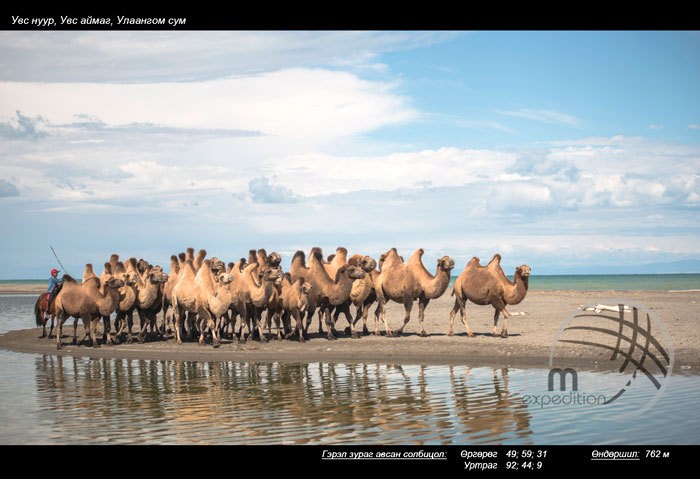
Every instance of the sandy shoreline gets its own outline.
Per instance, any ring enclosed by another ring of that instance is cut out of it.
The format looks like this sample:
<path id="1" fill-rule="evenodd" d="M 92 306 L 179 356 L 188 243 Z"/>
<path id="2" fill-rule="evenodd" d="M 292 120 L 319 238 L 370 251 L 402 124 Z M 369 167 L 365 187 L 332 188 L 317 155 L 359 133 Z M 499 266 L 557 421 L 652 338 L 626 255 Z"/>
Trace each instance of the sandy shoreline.
<path id="1" fill-rule="evenodd" d="M 370 335 L 357 339 L 341 336 L 336 342 L 318 334 L 318 323 L 316 316 L 309 330 L 312 339 L 302 344 L 295 340 L 250 341 L 244 344 L 225 338 L 217 349 L 208 344 L 201 346 L 195 340 L 178 346 L 170 336 L 164 340 L 92 348 L 87 341 L 79 346 L 72 345 L 73 319 L 69 320 L 63 331 L 64 349 L 57 351 L 55 338 L 40 338 L 41 328 L 12 331 L 0 336 L 0 348 L 23 353 L 72 355 L 85 357 L 208 361 L 352 362 L 377 362 L 439 364 L 464 364 L 478 366 L 548 368 L 552 345 L 556 344 L 556 365 L 593 369 L 612 370 L 620 367 L 620 363 L 610 360 L 611 350 L 579 344 L 557 342 L 556 332 L 565 320 L 580 312 L 579 305 L 599 303 L 615 305 L 618 300 L 647 309 L 661 321 L 670 338 L 672 348 L 665 341 L 666 337 L 658 327 L 651 332 L 673 355 L 674 372 L 700 373 L 700 291 L 669 292 L 663 291 L 530 291 L 522 304 L 508 308 L 510 312 L 527 311 L 529 315 L 511 317 L 508 322 L 508 338 L 492 337 L 493 309 L 489 306 L 466 305 L 469 325 L 476 337 L 468 338 L 458 315 L 454 324 L 454 336 L 449 336 L 449 317 L 454 301 L 449 289 L 441 298 L 431 301 L 425 312 L 425 327 L 430 337 L 420 338 L 417 305 L 413 310 L 403 336 L 397 338 L 384 336 L 384 329 L 380 320 L 381 337 Z M 42 285 L 0 284 L 0 294 L 39 294 L 46 288 Z M 403 320 L 403 305 L 390 303 L 387 318 L 391 329 L 397 329 Z M 341 332 L 348 323 L 341 315 L 336 328 Z M 614 345 L 615 336 L 597 334 L 596 342 L 600 343 L 599 336 L 607 336 Z M 374 332 L 374 320 L 371 315 L 367 327 Z M 33 323 L 33 312 L 28 310 L 28 324 Z M 78 328 L 78 338 L 83 336 L 82 322 Z M 629 343 L 623 342 L 622 350 L 629 349 Z"/>

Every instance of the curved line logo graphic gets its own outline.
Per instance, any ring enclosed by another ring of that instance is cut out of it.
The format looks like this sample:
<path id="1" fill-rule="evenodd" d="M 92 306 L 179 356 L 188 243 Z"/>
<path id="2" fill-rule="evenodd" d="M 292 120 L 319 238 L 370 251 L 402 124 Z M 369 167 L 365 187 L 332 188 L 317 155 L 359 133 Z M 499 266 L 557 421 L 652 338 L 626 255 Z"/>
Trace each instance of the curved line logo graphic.
<path id="1" fill-rule="evenodd" d="M 590 394 L 606 390 L 607 394 L 592 394 L 600 400 L 595 403 L 601 405 L 609 405 L 619 401 L 627 391 L 637 387 L 651 388 L 639 408 L 631 411 L 635 414 L 640 414 L 652 407 L 661 395 L 673 370 L 673 345 L 664 324 L 648 308 L 626 300 L 619 300 L 610 305 L 595 304 L 583 307 L 568 317 L 557 331 L 550 350 L 548 388 L 550 392 L 554 390 L 554 378 L 557 374 L 560 379 L 560 391 L 566 391 L 567 376 L 571 376 L 572 391 L 578 391 L 581 379 L 573 368 L 562 369 L 554 366 L 556 362 L 565 360 L 570 353 L 574 351 L 576 345 L 601 349 L 610 353 L 606 357 L 618 369 L 619 375 L 606 375 L 606 384 L 595 384 L 592 391 L 589 384 L 586 392 Z M 643 379 L 648 382 L 643 387 L 637 383 Z"/>

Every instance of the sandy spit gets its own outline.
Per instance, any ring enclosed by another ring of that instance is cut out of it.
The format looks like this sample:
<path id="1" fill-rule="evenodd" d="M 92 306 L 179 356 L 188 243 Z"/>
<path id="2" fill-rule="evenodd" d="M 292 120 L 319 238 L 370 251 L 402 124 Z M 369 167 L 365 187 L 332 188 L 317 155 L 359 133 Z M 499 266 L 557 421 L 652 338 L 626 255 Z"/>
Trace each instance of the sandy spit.
<path id="1" fill-rule="evenodd" d="M 651 333 L 673 357 L 673 370 L 685 373 L 700 373 L 700 291 L 670 291 L 530 291 L 522 303 L 508 308 L 510 312 L 527 312 L 528 316 L 513 316 L 508 321 L 508 338 L 493 337 L 493 308 L 467 303 L 467 318 L 474 337 L 468 337 L 458 315 L 454 323 L 454 335 L 449 337 L 450 312 L 455 301 L 449 289 L 442 297 L 430 302 L 425 312 L 425 327 L 430 337 L 420 337 L 417 304 L 401 337 L 385 337 L 383 323 L 379 323 L 380 336 L 370 334 L 357 339 L 342 336 L 331 342 L 318 333 L 318 321 L 315 316 L 309 331 L 311 339 L 303 344 L 295 340 L 250 341 L 243 344 L 225 337 L 220 348 L 213 348 L 210 343 L 199 345 L 196 339 L 178 346 L 172 337 L 140 343 L 124 344 L 94 348 L 88 342 L 72 346 L 73 318 L 63 328 L 64 348 L 57 352 L 55 338 L 40 338 L 41 328 L 12 331 L 0 336 L 0 348 L 23 353 L 72 355 L 85 357 L 207 361 L 238 361 L 337 362 L 349 363 L 366 362 L 428 364 L 460 364 L 476 366 L 549 368 L 550 352 L 555 344 L 555 365 L 592 369 L 613 370 L 620 367 L 620 361 L 611 361 L 611 350 L 579 344 L 558 342 L 557 331 L 568 318 L 581 313 L 580 306 L 596 304 L 615 305 L 621 302 L 637 306 L 651 312 L 661 323 L 662 328 L 655 326 Z M 0 294 L 38 294 L 46 288 L 41 285 L 13 285 L 1 284 Z M 387 320 L 392 331 L 403 323 L 403 305 L 391 303 L 388 308 Z M 576 332 L 566 332 L 567 337 L 601 343 L 601 337 L 608 338 L 608 345 L 614 345 L 617 337 L 606 334 L 573 337 Z M 336 325 L 340 333 L 348 324 L 342 315 Z M 373 306 L 368 323 L 369 331 L 374 334 Z M 83 324 L 78 325 L 78 340 L 83 336 Z M 623 340 L 621 350 L 628 351 L 631 345 Z M 33 312 L 28 311 L 28 322 L 33 320 Z M 632 336 L 631 329 L 622 334 Z M 134 331 L 138 331 L 137 315 Z M 497 326 L 500 333 L 502 318 Z M 618 323 L 610 323 L 616 330 Z"/>

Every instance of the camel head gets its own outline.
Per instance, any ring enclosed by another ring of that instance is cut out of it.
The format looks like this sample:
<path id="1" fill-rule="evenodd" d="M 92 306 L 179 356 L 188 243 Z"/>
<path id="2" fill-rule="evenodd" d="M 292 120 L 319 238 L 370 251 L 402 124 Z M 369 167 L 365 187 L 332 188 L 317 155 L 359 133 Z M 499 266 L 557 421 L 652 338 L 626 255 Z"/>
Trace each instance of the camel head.
<path id="1" fill-rule="evenodd" d="M 279 266 L 282 260 L 282 258 L 280 254 L 276 252 L 272 252 L 268 257 L 268 264 L 271 266 Z"/>
<path id="2" fill-rule="evenodd" d="M 369 272 L 374 270 L 377 266 L 377 262 L 372 258 L 368 256 L 364 256 L 362 260 L 361 267 L 365 272 Z"/>
<path id="3" fill-rule="evenodd" d="M 134 271 L 128 271 L 123 274 L 124 281 L 123 282 L 128 285 L 132 286 L 138 284 L 139 280 L 138 274 Z"/>
<path id="4" fill-rule="evenodd" d="M 210 260 L 210 269 L 214 272 L 224 271 L 226 266 L 224 262 L 213 256 Z"/>
<path id="5" fill-rule="evenodd" d="M 230 273 L 220 272 L 216 277 L 218 283 L 221 284 L 226 285 L 230 284 L 233 280 L 233 275 L 229 274 Z"/>
<path id="6" fill-rule="evenodd" d="M 147 261 L 143 259 L 139 259 L 136 264 L 137 270 L 139 273 L 143 274 L 147 269 L 149 265 Z"/>
<path id="7" fill-rule="evenodd" d="M 310 294 L 312 290 L 312 286 L 311 283 L 307 282 L 303 282 L 301 289 L 302 294 L 306 295 Z"/>
<path id="8" fill-rule="evenodd" d="M 363 279 L 366 275 L 365 271 L 358 267 L 349 264 L 345 264 L 339 268 L 336 275 L 347 273 L 348 277 L 353 280 L 358 279 Z"/>
<path id="9" fill-rule="evenodd" d="M 437 263 L 440 269 L 441 269 L 448 272 L 455 268 L 455 263 L 453 259 L 448 256 L 443 256 L 443 257 L 437 260 Z"/>
<path id="10" fill-rule="evenodd" d="M 522 266 L 516 267 L 516 269 L 515 274 L 524 278 L 528 278 L 529 277 L 531 273 L 531 269 L 529 266 L 525 265 L 520 265 Z"/>
<path id="11" fill-rule="evenodd" d="M 124 286 L 124 281 L 118 278 L 113 277 L 109 277 L 104 283 L 104 286 L 114 289 L 118 289 Z"/>
<path id="12" fill-rule="evenodd" d="M 276 282 L 281 279 L 283 275 L 282 270 L 279 266 L 275 268 L 268 268 L 262 273 L 261 277 L 267 281 Z"/>
<path id="13" fill-rule="evenodd" d="M 155 284 L 160 284 L 168 282 L 168 275 L 161 270 L 163 269 L 157 268 L 152 268 L 148 276 L 150 281 Z"/>

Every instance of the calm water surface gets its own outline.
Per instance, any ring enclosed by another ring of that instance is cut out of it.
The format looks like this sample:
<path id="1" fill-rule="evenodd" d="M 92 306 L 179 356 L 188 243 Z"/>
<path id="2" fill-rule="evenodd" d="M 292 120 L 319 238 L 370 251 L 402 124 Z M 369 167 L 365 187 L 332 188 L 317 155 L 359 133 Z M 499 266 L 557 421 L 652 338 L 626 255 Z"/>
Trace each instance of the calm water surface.
<path id="1" fill-rule="evenodd" d="M 544 407 L 531 401 L 547 389 L 547 370 L 541 369 L 472 368 L 467 365 L 449 366 L 390 364 L 205 362 L 75 358 L 0 351 L 0 444 L 450 444 L 696 444 L 700 433 L 700 418 L 696 407 L 700 394 L 700 377 L 689 375 L 671 375 L 661 398 L 644 416 L 619 420 L 648 400 L 657 391 L 642 387 L 629 393 L 613 407 L 586 404 Z M 0 301 L 0 332 L 32 327 L 33 296 L 1 296 Z M 610 383 L 614 376 L 581 371 L 578 384 L 594 385 Z"/>

